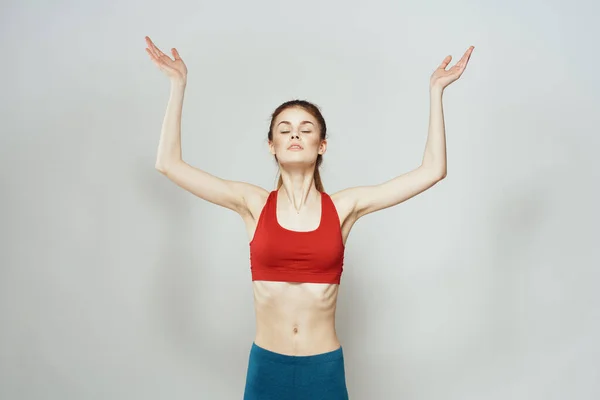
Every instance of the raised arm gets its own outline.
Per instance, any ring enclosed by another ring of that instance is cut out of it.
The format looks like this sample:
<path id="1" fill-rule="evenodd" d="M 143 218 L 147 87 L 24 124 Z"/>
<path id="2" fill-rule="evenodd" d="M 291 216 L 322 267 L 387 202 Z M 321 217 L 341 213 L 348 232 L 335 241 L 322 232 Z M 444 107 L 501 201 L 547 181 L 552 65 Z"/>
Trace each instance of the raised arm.
<path id="1" fill-rule="evenodd" d="M 396 205 L 428 189 L 441 180 L 446 177 L 446 141 L 442 100 L 444 88 L 460 77 L 464 71 L 474 47 L 470 46 L 459 62 L 448 70 L 446 69 L 452 57 L 448 55 L 430 77 L 430 106 L 429 129 L 423 158 L 420 166 L 379 185 L 356 187 L 346 189 L 334 195 L 351 210 L 355 220 L 370 213 Z"/>
<path id="2" fill-rule="evenodd" d="M 248 213 L 247 199 L 266 191 L 262 188 L 243 182 L 239 182 L 222 179 L 190 165 L 183 161 L 181 149 L 181 121 L 184 96 L 187 80 L 187 69 L 176 49 L 172 49 L 173 59 L 161 52 L 148 37 L 146 37 L 147 51 L 153 61 L 170 79 L 171 85 L 170 96 L 162 126 L 155 168 L 179 186 L 199 197 L 212 203 L 234 210 L 242 215 Z"/>

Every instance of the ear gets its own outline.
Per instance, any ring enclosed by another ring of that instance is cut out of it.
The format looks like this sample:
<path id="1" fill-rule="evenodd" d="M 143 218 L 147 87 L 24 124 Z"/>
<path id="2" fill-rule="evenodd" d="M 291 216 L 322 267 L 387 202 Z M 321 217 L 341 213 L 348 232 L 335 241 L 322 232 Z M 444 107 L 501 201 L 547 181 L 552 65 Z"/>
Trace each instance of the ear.
<path id="1" fill-rule="evenodd" d="M 319 147 L 318 154 L 322 155 L 325 154 L 327 147 L 327 140 L 323 139 L 325 140 L 322 140 Z"/>
<path id="2" fill-rule="evenodd" d="M 273 155 L 277 154 L 275 152 L 275 150 L 274 145 L 272 141 L 270 139 L 268 142 L 269 152 Z"/>

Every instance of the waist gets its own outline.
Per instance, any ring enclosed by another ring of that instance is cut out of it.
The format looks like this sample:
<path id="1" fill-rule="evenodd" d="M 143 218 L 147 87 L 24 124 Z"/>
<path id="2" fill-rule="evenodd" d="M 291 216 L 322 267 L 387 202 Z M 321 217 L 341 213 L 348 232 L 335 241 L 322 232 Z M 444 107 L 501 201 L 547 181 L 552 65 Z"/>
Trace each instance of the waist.
<path id="1" fill-rule="evenodd" d="M 343 362 L 343 350 L 341 345 L 333 350 L 320 353 L 315 353 L 307 355 L 288 355 L 266 349 L 258 345 L 254 342 L 251 348 L 251 356 L 256 362 L 265 361 L 275 365 L 272 366 L 276 368 L 287 365 L 298 366 L 296 365 L 317 364 L 321 364 L 339 361 Z"/>
<path id="2" fill-rule="evenodd" d="M 340 347 L 335 328 L 335 314 L 338 288 L 335 284 L 296 283 L 260 281 L 253 281 L 256 318 L 256 334 L 255 343 L 261 347 L 277 353 L 289 355 L 306 355 L 319 354 L 334 350 Z"/>

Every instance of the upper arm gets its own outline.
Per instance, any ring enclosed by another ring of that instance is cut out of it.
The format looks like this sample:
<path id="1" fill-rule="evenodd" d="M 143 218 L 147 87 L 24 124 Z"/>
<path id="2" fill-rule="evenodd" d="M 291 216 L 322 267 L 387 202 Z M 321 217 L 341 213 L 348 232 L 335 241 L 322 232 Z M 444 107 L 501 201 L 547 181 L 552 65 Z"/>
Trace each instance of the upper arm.
<path id="1" fill-rule="evenodd" d="M 178 161 L 169 166 L 169 168 L 161 172 L 180 187 L 201 198 L 212 203 L 235 211 L 242 215 L 248 213 L 248 201 L 258 196 L 263 196 L 268 192 L 264 189 L 248 183 L 228 180 L 217 177 L 207 172 L 196 168 L 182 161 Z"/>
<path id="2" fill-rule="evenodd" d="M 339 192 L 338 196 L 344 198 L 347 203 L 351 204 L 352 211 L 356 219 L 373 212 L 394 206 L 403 202 L 426 190 L 445 177 L 437 171 L 423 166 L 417 168 L 378 185 L 354 187 Z"/>

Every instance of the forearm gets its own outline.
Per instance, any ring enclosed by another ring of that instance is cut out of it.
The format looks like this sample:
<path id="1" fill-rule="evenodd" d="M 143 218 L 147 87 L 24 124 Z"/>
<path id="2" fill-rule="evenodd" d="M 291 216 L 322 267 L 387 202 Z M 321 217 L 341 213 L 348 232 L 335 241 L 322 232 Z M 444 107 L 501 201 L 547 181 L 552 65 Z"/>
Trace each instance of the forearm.
<path id="1" fill-rule="evenodd" d="M 181 161 L 182 157 L 181 146 L 181 121 L 184 95 L 186 84 L 185 82 L 173 80 L 171 83 L 170 96 L 163 121 L 159 142 L 156 163 L 156 168 L 163 173 L 173 162 Z"/>
<path id="2" fill-rule="evenodd" d="M 434 87 L 430 89 L 430 112 L 428 133 L 425 150 L 422 162 L 422 166 L 435 172 L 444 178 L 446 174 L 446 144 L 445 129 L 442 99 L 444 90 Z"/>

